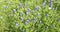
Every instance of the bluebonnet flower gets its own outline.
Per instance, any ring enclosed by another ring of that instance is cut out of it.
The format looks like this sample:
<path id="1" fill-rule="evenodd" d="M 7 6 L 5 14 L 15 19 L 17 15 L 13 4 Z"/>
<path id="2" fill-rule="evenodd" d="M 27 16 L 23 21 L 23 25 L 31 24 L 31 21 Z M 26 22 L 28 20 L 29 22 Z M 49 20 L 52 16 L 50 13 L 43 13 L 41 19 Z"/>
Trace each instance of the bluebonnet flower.
<path id="1" fill-rule="evenodd" d="M 50 9 L 52 9 L 52 1 L 50 0 L 49 5 Z"/>
<path id="2" fill-rule="evenodd" d="M 3 5 L 3 6 L 6 10 L 8 7 L 9 6 Z"/>
<path id="3" fill-rule="evenodd" d="M 43 7 L 42 7 L 43 9 L 46 5 L 46 1 L 43 3 Z"/>
<path id="4" fill-rule="evenodd" d="M 21 2 L 19 6 L 22 7 L 23 5 Z"/>
<path id="5" fill-rule="evenodd" d="M 19 19 L 22 21 L 24 21 L 24 18 L 22 17 Z"/>
<path id="6" fill-rule="evenodd" d="M 46 30 L 48 30 L 48 26 L 47 25 Z"/>
<path id="7" fill-rule="evenodd" d="M 26 13 L 27 16 L 30 14 L 28 13 L 32 11 L 30 10 L 32 9 L 28 8 L 25 13 Z"/>
<path id="8" fill-rule="evenodd" d="M 29 15 L 29 11 L 26 11 L 26 15 L 28 16 Z"/>
<path id="9" fill-rule="evenodd" d="M 19 25 L 17 22 L 16 24 L 17 28 Z"/>
<path id="10" fill-rule="evenodd" d="M 16 9 L 12 9 L 14 10 L 12 11 L 16 13 Z"/>
<path id="11" fill-rule="evenodd" d="M 23 16 L 23 14 L 24 13 L 20 12 L 20 16 Z"/>
<path id="12" fill-rule="evenodd" d="M 22 30 L 22 32 L 27 32 L 24 30 Z"/>
<path id="13" fill-rule="evenodd" d="M 60 18 L 58 18 L 57 21 L 60 22 Z"/>
<path id="14" fill-rule="evenodd" d="M 34 17 L 34 21 L 37 21 L 37 19 L 38 18 Z"/>
<path id="15" fill-rule="evenodd" d="M 45 14 L 45 16 L 48 16 L 48 14 Z"/>
<path id="16" fill-rule="evenodd" d="M 39 6 L 35 6 L 37 7 L 34 9 L 39 10 Z"/>
<path id="17" fill-rule="evenodd" d="M 29 24 L 30 20 L 26 20 L 25 24 Z"/>

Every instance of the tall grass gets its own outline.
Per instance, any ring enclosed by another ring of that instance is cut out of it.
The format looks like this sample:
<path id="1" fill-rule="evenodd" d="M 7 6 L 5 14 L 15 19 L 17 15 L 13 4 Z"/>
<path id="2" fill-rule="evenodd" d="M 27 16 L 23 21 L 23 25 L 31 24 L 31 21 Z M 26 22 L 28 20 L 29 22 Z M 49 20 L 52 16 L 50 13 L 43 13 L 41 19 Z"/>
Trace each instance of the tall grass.
<path id="1" fill-rule="evenodd" d="M 0 0 L 0 32 L 60 32 L 60 0 Z"/>

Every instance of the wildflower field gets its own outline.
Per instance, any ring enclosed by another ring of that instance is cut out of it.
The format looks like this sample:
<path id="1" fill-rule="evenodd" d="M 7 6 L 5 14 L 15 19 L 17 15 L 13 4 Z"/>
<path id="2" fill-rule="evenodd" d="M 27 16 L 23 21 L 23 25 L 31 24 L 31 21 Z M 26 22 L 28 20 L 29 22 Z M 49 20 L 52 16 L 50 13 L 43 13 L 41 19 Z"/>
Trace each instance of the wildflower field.
<path id="1" fill-rule="evenodd" d="M 0 0 L 0 32 L 60 32 L 60 0 Z"/>

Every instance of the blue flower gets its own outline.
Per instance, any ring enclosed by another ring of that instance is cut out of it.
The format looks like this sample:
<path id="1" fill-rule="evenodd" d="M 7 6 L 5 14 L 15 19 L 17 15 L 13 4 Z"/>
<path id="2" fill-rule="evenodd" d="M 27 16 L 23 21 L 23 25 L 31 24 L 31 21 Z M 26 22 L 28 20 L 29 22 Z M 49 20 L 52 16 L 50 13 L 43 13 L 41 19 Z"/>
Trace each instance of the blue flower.
<path id="1" fill-rule="evenodd" d="M 18 22 L 17 24 L 16 22 L 16 26 L 19 26 Z"/>
<path id="2" fill-rule="evenodd" d="M 34 17 L 34 21 L 37 21 L 37 19 L 38 18 Z"/>
<path id="3" fill-rule="evenodd" d="M 20 16 L 23 16 L 23 14 L 24 13 L 20 12 Z"/>
<path id="4" fill-rule="evenodd" d="M 39 10 L 39 6 L 35 6 L 37 7 L 34 9 Z"/>
<path id="5" fill-rule="evenodd" d="M 22 21 L 24 21 L 24 18 L 22 17 L 19 19 Z"/>
<path id="6" fill-rule="evenodd" d="M 22 32 L 27 32 L 24 30 L 22 30 Z"/>
<path id="7" fill-rule="evenodd" d="M 43 9 L 46 5 L 46 1 L 43 3 L 43 7 L 42 7 Z"/>
<path id="8" fill-rule="evenodd" d="M 48 16 L 48 14 L 45 14 L 45 16 Z"/>
<path id="9" fill-rule="evenodd" d="M 21 7 L 24 5 L 21 3 L 18 5 Z"/>
<path id="10" fill-rule="evenodd" d="M 3 5 L 3 6 L 6 10 L 8 7 L 9 6 Z"/>
<path id="11" fill-rule="evenodd" d="M 27 16 L 29 15 L 29 11 L 28 10 L 25 12 Z"/>
<path id="12" fill-rule="evenodd" d="M 16 9 L 12 9 L 14 10 L 12 11 L 16 13 Z"/>
<path id="13" fill-rule="evenodd" d="M 60 22 L 60 18 L 58 18 L 57 21 Z"/>
<path id="14" fill-rule="evenodd" d="M 49 5 L 50 8 L 52 8 L 52 1 L 50 0 Z"/>
<path id="15" fill-rule="evenodd" d="M 48 26 L 47 25 L 46 30 L 48 30 Z"/>
<path id="16" fill-rule="evenodd" d="M 25 24 L 29 24 L 30 20 L 26 20 Z"/>

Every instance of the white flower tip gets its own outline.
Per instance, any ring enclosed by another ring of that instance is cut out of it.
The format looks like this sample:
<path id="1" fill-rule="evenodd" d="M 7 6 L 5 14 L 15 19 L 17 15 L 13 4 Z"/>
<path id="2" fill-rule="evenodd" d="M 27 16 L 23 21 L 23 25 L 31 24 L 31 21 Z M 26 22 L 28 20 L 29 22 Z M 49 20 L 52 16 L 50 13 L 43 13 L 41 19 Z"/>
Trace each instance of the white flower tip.
<path id="1" fill-rule="evenodd" d="M 52 9 L 50 6 L 49 9 Z"/>

